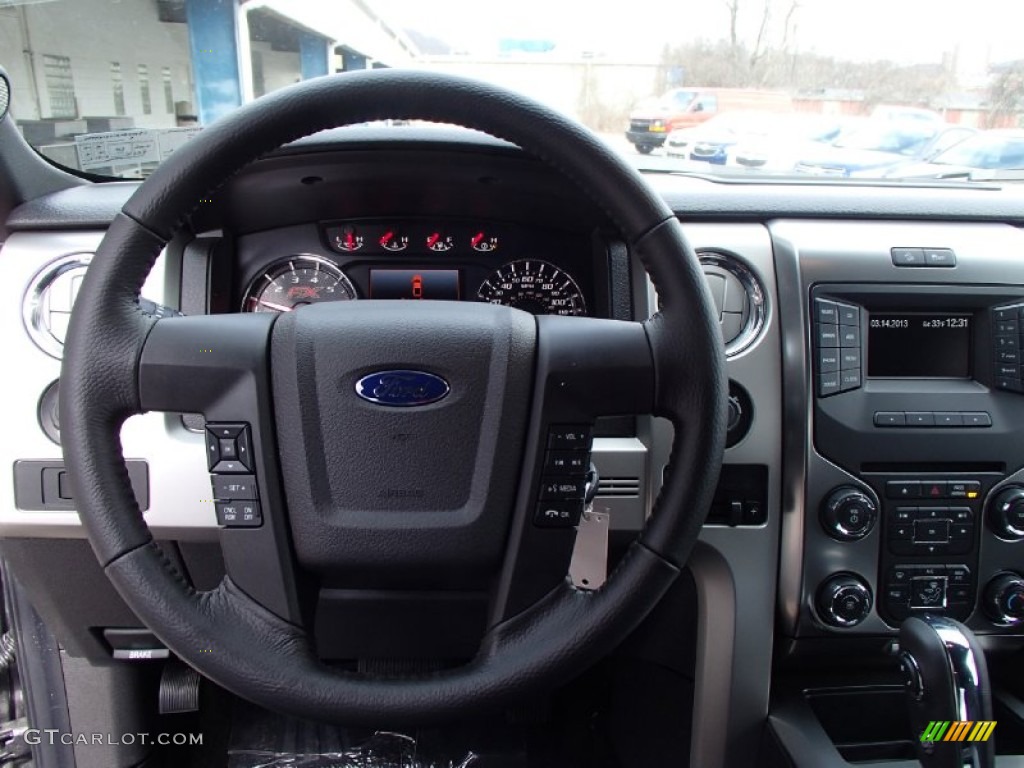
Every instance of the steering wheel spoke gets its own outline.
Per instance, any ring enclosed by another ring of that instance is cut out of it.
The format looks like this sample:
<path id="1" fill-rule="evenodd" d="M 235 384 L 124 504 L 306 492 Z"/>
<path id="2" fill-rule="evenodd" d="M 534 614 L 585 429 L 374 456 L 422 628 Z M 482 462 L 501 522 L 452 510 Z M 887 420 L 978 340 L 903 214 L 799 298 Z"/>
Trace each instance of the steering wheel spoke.
<path id="1" fill-rule="evenodd" d="M 289 621 L 301 623 L 307 612 L 300 598 L 282 492 L 272 417 L 272 398 L 268 360 L 270 337 L 276 315 L 275 314 L 206 315 L 160 319 L 151 330 L 140 355 L 138 373 L 140 406 L 147 411 L 202 413 L 206 422 L 206 448 L 225 567 L 235 585 L 271 612 Z"/>

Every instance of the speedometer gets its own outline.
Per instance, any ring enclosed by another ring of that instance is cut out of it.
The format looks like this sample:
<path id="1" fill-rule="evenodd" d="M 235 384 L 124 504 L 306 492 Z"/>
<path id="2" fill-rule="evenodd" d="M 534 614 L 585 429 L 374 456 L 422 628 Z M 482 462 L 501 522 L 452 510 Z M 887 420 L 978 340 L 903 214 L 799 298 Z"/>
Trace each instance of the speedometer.
<path id="1" fill-rule="evenodd" d="M 535 259 L 525 259 L 506 263 L 484 281 L 478 292 L 478 298 L 483 301 L 514 307 L 535 314 L 549 314 L 569 316 L 582 316 L 587 314 L 586 304 L 581 290 L 572 276 L 549 262 Z"/>
<path id="2" fill-rule="evenodd" d="M 242 310 L 252 312 L 274 312 L 291 311 L 301 306 L 318 302 L 357 299 L 357 293 L 351 281 L 331 262 L 316 256 L 298 255 L 276 261 L 256 277 L 244 295 Z"/>

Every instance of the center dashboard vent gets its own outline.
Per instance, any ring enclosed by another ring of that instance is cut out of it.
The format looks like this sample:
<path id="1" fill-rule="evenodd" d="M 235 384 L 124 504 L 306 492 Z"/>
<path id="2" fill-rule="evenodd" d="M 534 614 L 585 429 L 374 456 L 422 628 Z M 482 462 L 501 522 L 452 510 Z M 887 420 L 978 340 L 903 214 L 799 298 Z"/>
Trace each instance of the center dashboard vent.
<path id="1" fill-rule="evenodd" d="M 756 275 L 738 256 L 720 251 L 699 250 L 698 256 L 714 301 L 727 357 L 735 356 L 747 349 L 756 341 L 764 327 L 767 314 L 766 294 Z"/>

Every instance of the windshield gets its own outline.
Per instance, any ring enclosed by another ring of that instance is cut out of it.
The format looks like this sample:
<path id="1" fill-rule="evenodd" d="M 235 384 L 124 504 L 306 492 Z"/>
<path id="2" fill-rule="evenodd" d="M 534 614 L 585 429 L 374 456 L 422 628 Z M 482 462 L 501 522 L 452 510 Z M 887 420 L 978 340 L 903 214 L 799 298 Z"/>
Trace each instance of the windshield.
<path id="1" fill-rule="evenodd" d="M 244 103 L 287 85 L 326 74 L 386 67 L 425 69 L 480 78 L 522 92 L 588 126 L 639 168 L 680 173 L 789 175 L 845 169 L 843 174 L 884 177 L 911 160 L 942 174 L 942 165 L 1016 169 L 1024 166 L 1018 143 L 993 151 L 987 132 L 1020 128 L 1024 114 L 1024 63 L 1018 41 L 1019 0 L 898 0 L 836 4 L 833 0 L 649 0 L 647 4 L 523 1 L 488 4 L 461 0 L 0 0 L 0 62 L 12 80 L 12 114 L 24 138 L 45 157 L 75 171 L 106 177 L 141 178 L 204 127 Z M 686 136 L 712 136 L 723 141 L 716 153 L 701 152 Z M 867 166 L 856 159 L 866 150 L 880 154 Z M 406 130 L 405 121 L 384 121 L 388 130 Z M 957 152 L 958 143 L 976 131 L 978 135 Z"/>

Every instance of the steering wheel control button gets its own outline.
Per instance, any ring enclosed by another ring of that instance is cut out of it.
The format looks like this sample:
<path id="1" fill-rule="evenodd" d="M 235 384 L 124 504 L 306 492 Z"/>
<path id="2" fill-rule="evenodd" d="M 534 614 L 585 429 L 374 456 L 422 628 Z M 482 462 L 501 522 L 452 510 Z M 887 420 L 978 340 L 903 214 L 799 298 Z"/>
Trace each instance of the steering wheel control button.
<path id="1" fill-rule="evenodd" d="M 552 450 L 563 450 L 590 451 L 592 443 L 592 428 L 588 425 L 554 425 L 549 429 L 547 447 Z"/>
<path id="2" fill-rule="evenodd" d="M 537 526 L 552 528 L 571 528 L 579 524 L 583 506 L 582 500 L 578 501 L 543 501 L 538 504 L 534 521 Z"/>
<path id="3" fill-rule="evenodd" d="M 252 452 L 248 424 L 207 424 L 206 429 L 208 466 L 211 472 L 219 474 L 235 474 L 252 472 Z"/>
<path id="4" fill-rule="evenodd" d="M 585 475 L 577 477 L 566 477 L 552 478 L 546 477 L 542 480 L 540 498 L 546 500 L 584 500 L 586 485 Z"/>
<path id="5" fill-rule="evenodd" d="M 823 583 L 817 593 L 816 606 L 820 617 L 825 623 L 835 627 L 846 628 L 855 626 L 863 621 L 869 614 L 872 606 L 872 597 L 870 589 L 859 577 L 851 574 L 841 574 L 832 577 Z"/>
<path id="6" fill-rule="evenodd" d="M 830 494 L 823 506 L 821 518 L 824 529 L 831 537 L 841 541 L 854 541 L 863 538 L 873 529 L 877 516 L 877 506 L 871 498 L 857 488 L 849 486 L 838 488 Z"/>
<path id="7" fill-rule="evenodd" d="M 546 457 L 545 470 L 553 474 L 560 474 L 575 475 L 584 473 L 589 469 L 590 457 L 586 451 L 548 451 Z"/>
<path id="8" fill-rule="evenodd" d="M 216 503 L 217 520 L 219 525 L 226 527 L 257 527 L 262 525 L 262 516 L 259 501 L 224 501 Z"/>
<path id="9" fill-rule="evenodd" d="M 254 475 L 212 475 L 211 479 L 214 495 L 217 500 L 253 500 L 258 499 L 255 479 Z"/>

